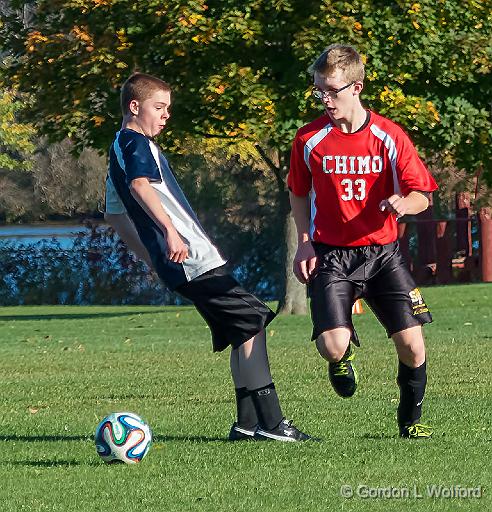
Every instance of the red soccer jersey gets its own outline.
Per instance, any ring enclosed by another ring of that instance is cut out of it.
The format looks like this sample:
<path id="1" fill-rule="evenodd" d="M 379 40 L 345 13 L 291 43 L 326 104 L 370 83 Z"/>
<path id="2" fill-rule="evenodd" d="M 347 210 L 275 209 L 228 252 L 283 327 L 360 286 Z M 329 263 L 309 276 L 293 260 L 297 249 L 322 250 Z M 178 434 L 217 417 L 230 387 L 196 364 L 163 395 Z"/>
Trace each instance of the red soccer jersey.
<path id="1" fill-rule="evenodd" d="M 293 144 L 288 182 L 289 189 L 297 196 L 311 196 L 311 224 L 310 235 L 312 240 L 335 246 L 360 246 L 391 243 L 397 239 L 397 226 L 395 216 L 379 209 L 380 202 L 396 193 L 406 195 L 412 191 L 432 192 L 437 189 L 437 184 L 419 157 L 410 139 L 400 127 L 389 120 L 371 111 L 369 123 L 361 130 L 352 134 L 344 133 L 333 125 L 328 115 L 324 115 L 298 130 Z"/>

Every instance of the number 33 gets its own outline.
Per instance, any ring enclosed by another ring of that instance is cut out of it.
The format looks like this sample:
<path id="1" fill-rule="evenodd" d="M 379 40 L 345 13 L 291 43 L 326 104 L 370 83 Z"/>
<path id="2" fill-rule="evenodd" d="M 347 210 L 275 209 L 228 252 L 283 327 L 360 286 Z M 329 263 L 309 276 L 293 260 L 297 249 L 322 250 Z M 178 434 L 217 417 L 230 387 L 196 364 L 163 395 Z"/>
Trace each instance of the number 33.
<path id="1" fill-rule="evenodd" d="M 344 188 L 344 193 L 345 194 L 341 195 L 342 200 L 347 201 L 354 199 L 361 201 L 366 197 L 366 183 L 364 179 L 358 179 L 354 181 L 350 179 L 342 179 L 341 184 Z M 355 187 L 355 193 L 353 192 Z"/>

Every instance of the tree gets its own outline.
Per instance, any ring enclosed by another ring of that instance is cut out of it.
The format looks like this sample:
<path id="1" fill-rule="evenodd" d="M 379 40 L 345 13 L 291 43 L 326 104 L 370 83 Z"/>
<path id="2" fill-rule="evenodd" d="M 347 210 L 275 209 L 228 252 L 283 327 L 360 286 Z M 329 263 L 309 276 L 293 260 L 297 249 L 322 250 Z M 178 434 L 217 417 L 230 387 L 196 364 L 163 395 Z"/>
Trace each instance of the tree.
<path id="1" fill-rule="evenodd" d="M 34 166 L 31 175 L 32 184 L 38 217 L 45 218 L 52 216 L 64 217 L 68 218 L 76 216 L 93 215 L 100 211 L 104 202 L 104 187 L 107 170 L 106 159 L 89 147 L 84 149 L 75 157 L 72 152 L 72 144 L 68 139 L 48 145 L 44 139 L 38 143 Z"/>
<path id="2" fill-rule="evenodd" d="M 35 133 L 35 129 L 32 125 L 24 123 L 18 121 L 17 115 L 24 106 L 20 100 L 16 99 L 15 95 L 12 91 L 0 90 L 0 170 L 29 170 L 32 166 L 32 160 L 31 156 L 34 151 L 33 137 Z"/>
<path id="3" fill-rule="evenodd" d="M 297 127 L 316 116 L 306 69 L 316 55 L 330 42 L 341 41 L 357 45 L 367 61 L 366 101 L 370 107 L 390 116 L 410 130 L 422 151 L 431 154 L 439 147 L 445 166 L 456 166 L 472 173 L 481 168 L 490 177 L 492 127 L 487 103 L 491 98 L 492 0 L 438 1 L 425 0 L 411 4 L 402 1 L 358 0 L 353 2 L 298 0 L 176 0 L 165 4 L 152 0 L 39 0 L 36 14 L 26 30 L 13 17 L 3 16 L 4 33 L 13 56 L 9 66 L 9 75 L 23 91 L 32 92 L 37 100 L 31 115 L 54 138 L 69 136 L 81 147 L 88 145 L 106 149 L 120 118 L 117 109 L 118 86 L 132 70 L 143 70 L 168 79 L 176 92 L 174 120 L 167 135 L 170 146 L 178 150 L 184 134 L 219 138 L 232 144 L 244 139 L 254 142 L 278 182 L 277 213 L 288 220 L 288 201 L 284 183 L 289 161 L 289 148 Z M 288 282 L 282 302 L 286 311 L 305 311 L 304 288 Z M 291 220 L 286 222 L 286 275 L 290 275 L 290 261 L 294 240 Z M 28 2 L 15 1 L 15 7 L 25 6 Z"/>
<path id="4" fill-rule="evenodd" d="M 34 147 L 33 140 L 35 133 L 34 127 L 30 124 L 19 122 L 18 113 L 25 105 L 20 101 L 16 99 L 13 92 L 0 89 L 0 219 L 12 220 L 23 216 L 32 204 L 32 191 L 29 187 L 29 172 L 32 168 Z"/>

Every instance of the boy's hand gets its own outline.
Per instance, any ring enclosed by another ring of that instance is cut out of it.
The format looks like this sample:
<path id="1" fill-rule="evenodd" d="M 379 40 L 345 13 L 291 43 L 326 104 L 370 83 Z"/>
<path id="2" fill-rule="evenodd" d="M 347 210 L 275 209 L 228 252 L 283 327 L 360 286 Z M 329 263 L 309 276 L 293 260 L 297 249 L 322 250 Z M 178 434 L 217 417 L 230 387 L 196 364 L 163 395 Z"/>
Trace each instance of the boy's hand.
<path id="1" fill-rule="evenodd" d="M 316 266 L 317 260 L 316 254 L 310 241 L 299 243 L 293 264 L 293 271 L 296 277 L 301 283 L 306 284 L 314 271 Z"/>
<path id="2" fill-rule="evenodd" d="M 167 255 L 170 261 L 177 263 L 182 263 L 188 256 L 188 247 L 183 241 L 181 237 L 178 232 L 174 229 L 169 229 L 166 231 L 167 251 Z"/>
<path id="3" fill-rule="evenodd" d="M 379 207 L 382 212 L 387 211 L 396 215 L 397 220 L 407 214 L 409 209 L 409 205 L 407 203 L 406 198 L 395 194 L 384 200 L 380 203 Z"/>

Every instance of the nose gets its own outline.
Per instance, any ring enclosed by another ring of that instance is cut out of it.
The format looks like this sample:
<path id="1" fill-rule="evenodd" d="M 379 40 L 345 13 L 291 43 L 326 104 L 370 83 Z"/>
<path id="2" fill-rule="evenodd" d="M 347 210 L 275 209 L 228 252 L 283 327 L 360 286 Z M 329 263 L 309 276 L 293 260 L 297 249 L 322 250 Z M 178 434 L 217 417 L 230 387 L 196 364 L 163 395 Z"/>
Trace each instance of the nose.
<path id="1" fill-rule="evenodd" d="M 322 102 L 323 104 L 328 105 L 330 103 L 332 103 L 334 98 L 329 94 L 325 94 L 324 96 L 323 94 Z"/>

